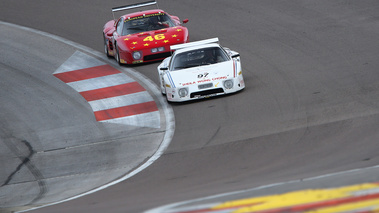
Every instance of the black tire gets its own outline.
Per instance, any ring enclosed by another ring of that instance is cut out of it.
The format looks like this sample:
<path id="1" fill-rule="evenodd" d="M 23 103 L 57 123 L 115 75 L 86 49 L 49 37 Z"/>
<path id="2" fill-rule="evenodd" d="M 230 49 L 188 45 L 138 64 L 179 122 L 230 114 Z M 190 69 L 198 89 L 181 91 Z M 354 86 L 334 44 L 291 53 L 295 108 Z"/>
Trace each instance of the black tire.
<path id="1" fill-rule="evenodd" d="M 103 33 L 104 47 L 104 51 L 108 58 L 109 56 L 110 58 L 110 54 L 109 54 L 107 42 L 104 34 Z"/>
<path id="2" fill-rule="evenodd" d="M 160 86 L 161 94 L 165 96 L 166 96 L 166 89 L 164 85 L 165 85 L 163 80 L 163 83 L 162 80 L 161 81 L 162 86 L 160 84 Z M 163 85 L 163 87 L 165 91 L 162 90 L 162 87 Z"/>
<path id="3" fill-rule="evenodd" d="M 115 48 L 116 52 L 115 50 L 116 53 L 115 58 L 118 64 L 121 65 L 122 65 L 120 61 L 119 51 L 117 45 L 117 43 L 115 43 Z"/>

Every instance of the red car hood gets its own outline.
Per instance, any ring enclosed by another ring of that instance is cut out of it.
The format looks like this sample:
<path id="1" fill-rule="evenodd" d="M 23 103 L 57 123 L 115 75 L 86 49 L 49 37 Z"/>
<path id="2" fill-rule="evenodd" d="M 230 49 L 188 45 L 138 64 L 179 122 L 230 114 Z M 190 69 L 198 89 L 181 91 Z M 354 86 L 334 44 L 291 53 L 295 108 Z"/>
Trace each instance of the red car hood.
<path id="1" fill-rule="evenodd" d="M 188 33 L 186 27 L 180 26 L 175 26 L 177 27 L 166 28 L 159 30 L 150 31 L 136 34 L 132 34 L 125 36 L 121 36 L 121 40 L 125 45 L 127 47 L 131 50 L 136 50 L 149 49 L 157 47 L 161 47 L 171 45 L 187 42 Z"/>

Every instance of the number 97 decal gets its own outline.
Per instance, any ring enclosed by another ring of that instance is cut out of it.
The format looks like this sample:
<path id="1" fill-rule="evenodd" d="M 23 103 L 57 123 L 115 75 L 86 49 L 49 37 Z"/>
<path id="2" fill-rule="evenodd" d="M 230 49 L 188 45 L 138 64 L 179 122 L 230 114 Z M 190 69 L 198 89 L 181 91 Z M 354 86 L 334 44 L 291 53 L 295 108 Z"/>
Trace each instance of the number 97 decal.
<path id="1" fill-rule="evenodd" d="M 144 41 L 148 41 L 161 40 L 165 39 L 165 38 L 164 34 L 158 34 L 153 37 L 151 36 L 147 36 L 147 37 L 142 40 Z"/>

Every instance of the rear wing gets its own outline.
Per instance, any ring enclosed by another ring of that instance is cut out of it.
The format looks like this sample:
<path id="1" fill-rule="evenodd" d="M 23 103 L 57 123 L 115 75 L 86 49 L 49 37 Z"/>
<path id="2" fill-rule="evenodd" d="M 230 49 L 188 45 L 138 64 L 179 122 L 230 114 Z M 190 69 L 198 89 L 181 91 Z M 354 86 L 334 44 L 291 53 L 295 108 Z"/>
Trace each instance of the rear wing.
<path id="1" fill-rule="evenodd" d="M 170 50 L 173 51 L 179 49 L 201 45 L 213 43 L 218 43 L 219 41 L 219 40 L 216 36 L 216 38 L 209 39 L 197 41 L 195 42 L 191 42 L 182 44 L 174 45 L 170 46 Z"/>
<path id="2" fill-rule="evenodd" d="M 115 12 L 131 9 L 143 7 L 153 5 L 157 5 L 157 9 L 158 7 L 158 5 L 156 1 L 155 0 L 153 1 L 143 2 L 135 4 L 128 5 L 116 7 L 112 8 L 113 19 L 115 20 L 114 12 Z"/>

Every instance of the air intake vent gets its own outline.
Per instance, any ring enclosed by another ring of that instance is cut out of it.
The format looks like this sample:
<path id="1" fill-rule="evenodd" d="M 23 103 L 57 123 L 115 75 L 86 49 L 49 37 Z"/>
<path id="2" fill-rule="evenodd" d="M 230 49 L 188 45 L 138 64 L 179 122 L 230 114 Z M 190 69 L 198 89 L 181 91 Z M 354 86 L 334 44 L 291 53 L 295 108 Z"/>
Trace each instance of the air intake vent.
<path id="1" fill-rule="evenodd" d="M 200 97 L 209 96 L 215 95 L 219 93 L 224 93 L 224 90 L 221 88 L 215 88 L 217 89 L 206 90 L 198 92 L 191 93 L 190 97 L 192 98 L 196 97 Z"/>
<path id="2" fill-rule="evenodd" d="M 144 61 L 148 61 L 162 59 L 166 58 L 172 55 L 171 54 L 170 52 L 163 52 L 165 53 L 161 53 L 150 55 L 148 55 L 144 57 Z"/>

